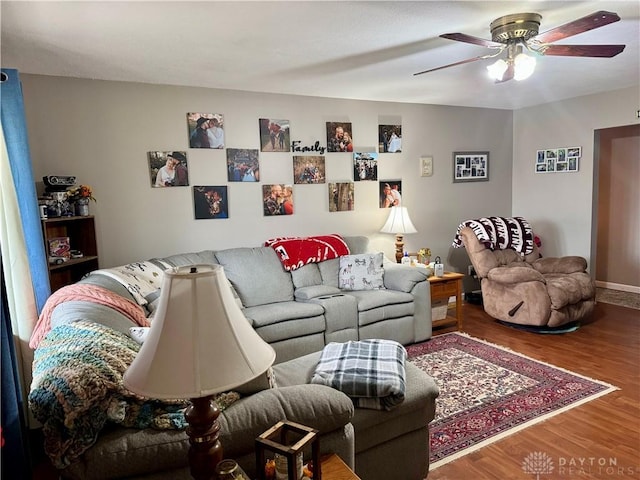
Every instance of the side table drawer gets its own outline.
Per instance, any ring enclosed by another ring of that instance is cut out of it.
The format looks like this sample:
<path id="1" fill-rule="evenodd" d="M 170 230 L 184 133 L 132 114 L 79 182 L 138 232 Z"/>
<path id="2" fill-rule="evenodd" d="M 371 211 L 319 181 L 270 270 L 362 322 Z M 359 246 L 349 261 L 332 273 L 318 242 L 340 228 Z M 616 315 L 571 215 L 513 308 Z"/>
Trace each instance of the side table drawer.
<path id="1" fill-rule="evenodd" d="M 432 297 L 451 296 L 455 296 L 457 292 L 456 280 L 452 282 L 440 282 L 431 284 L 431 291 Z"/>

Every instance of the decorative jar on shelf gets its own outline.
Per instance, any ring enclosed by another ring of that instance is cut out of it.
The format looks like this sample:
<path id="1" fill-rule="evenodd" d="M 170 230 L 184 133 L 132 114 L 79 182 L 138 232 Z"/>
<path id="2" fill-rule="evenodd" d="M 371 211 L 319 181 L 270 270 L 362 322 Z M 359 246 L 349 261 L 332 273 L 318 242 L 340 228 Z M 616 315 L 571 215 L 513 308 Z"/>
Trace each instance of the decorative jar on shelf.
<path id="1" fill-rule="evenodd" d="M 89 198 L 80 198 L 75 201 L 75 212 L 77 216 L 87 216 L 90 214 L 89 211 Z"/>

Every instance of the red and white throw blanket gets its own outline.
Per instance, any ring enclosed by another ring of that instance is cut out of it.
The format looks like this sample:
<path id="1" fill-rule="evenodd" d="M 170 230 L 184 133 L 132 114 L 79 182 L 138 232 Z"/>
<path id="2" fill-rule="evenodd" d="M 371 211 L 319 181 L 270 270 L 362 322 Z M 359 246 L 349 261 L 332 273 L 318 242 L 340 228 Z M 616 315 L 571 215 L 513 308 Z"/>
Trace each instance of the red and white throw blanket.
<path id="1" fill-rule="evenodd" d="M 266 241 L 264 245 L 272 247 L 278 255 L 286 271 L 291 271 L 301 267 L 309 263 L 316 263 L 346 255 L 350 253 L 347 245 L 343 238 L 335 233 L 330 235 L 305 237 L 280 237 L 272 239 Z"/>
<path id="2" fill-rule="evenodd" d="M 89 301 L 115 309 L 132 321 L 132 326 L 150 326 L 149 320 L 145 317 L 144 310 L 137 304 L 109 290 L 99 286 L 88 284 L 77 283 L 66 286 L 56 291 L 48 298 L 40 315 L 30 339 L 29 345 L 32 349 L 36 349 L 42 340 L 51 329 L 51 316 L 56 306 L 66 301 L 79 300 Z"/>
<path id="3" fill-rule="evenodd" d="M 485 217 L 473 220 L 467 220 L 461 223 L 458 227 L 452 246 L 456 248 L 459 248 L 464 246 L 460 233 L 461 229 L 466 226 L 472 228 L 477 237 L 480 242 L 485 244 L 487 248 L 492 250 L 499 249 L 512 249 L 524 255 L 532 253 L 534 242 L 534 238 L 532 230 L 528 222 L 522 217 Z"/>

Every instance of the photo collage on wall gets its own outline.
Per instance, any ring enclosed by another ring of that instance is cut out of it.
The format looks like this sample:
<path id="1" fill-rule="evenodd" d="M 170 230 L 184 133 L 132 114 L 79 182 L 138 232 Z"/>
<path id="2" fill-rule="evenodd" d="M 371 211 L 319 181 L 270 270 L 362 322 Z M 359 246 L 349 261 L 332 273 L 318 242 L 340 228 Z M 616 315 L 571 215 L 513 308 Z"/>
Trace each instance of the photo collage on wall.
<path id="1" fill-rule="evenodd" d="M 227 148 L 225 144 L 225 129 L 224 114 L 217 113 L 187 112 L 187 148 L 200 149 L 226 150 L 227 183 L 239 182 L 260 183 L 260 153 L 291 152 L 293 181 L 262 185 L 263 216 L 293 215 L 293 185 L 328 184 L 329 212 L 353 211 L 355 207 L 355 182 L 378 181 L 378 166 L 381 153 L 400 153 L 402 149 L 402 128 L 399 117 L 393 117 L 392 123 L 378 124 L 379 150 L 374 147 L 354 149 L 353 126 L 351 122 L 326 122 L 326 147 L 321 146 L 319 140 L 308 146 L 292 139 L 290 120 L 277 118 L 258 118 L 259 149 L 241 148 Z M 190 186 L 187 153 L 184 149 L 167 151 L 148 151 L 148 160 L 151 188 Z M 216 185 L 197 184 L 193 186 L 194 219 L 229 219 L 229 197 L 228 184 Z M 325 153 L 348 153 L 352 155 L 353 181 L 327 183 Z M 379 182 L 379 204 L 381 208 L 400 205 L 402 180 L 396 179 Z"/>
<path id="2" fill-rule="evenodd" d="M 581 147 L 563 147 L 550 149 L 538 150 L 536 156 L 535 173 L 562 173 L 577 172 L 579 168 L 579 159 L 581 156 Z"/>

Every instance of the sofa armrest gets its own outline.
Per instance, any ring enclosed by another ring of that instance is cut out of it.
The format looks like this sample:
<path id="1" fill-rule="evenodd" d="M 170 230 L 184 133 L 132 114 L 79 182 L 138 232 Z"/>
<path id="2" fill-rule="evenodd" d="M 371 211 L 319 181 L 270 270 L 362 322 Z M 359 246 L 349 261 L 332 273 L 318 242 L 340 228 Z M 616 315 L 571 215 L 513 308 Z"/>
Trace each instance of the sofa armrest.
<path id="1" fill-rule="evenodd" d="M 385 288 L 410 293 L 412 291 L 416 284 L 427 280 L 427 269 L 398 264 L 387 264 L 385 267 L 383 279 Z"/>
<path id="2" fill-rule="evenodd" d="M 567 274 L 579 272 L 585 272 L 587 267 L 587 262 L 585 258 L 578 256 L 567 256 L 563 257 L 551 257 L 538 259 L 532 263 L 533 267 L 542 274 L 555 273 Z"/>
<path id="3" fill-rule="evenodd" d="M 488 273 L 487 277 L 489 280 L 504 284 L 514 284 L 527 282 L 538 281 L 545 283 L 545 280 L 542 274 L 534 268 L 521 266 L 523 267 L 499 267 L 491 269 Z"/>

